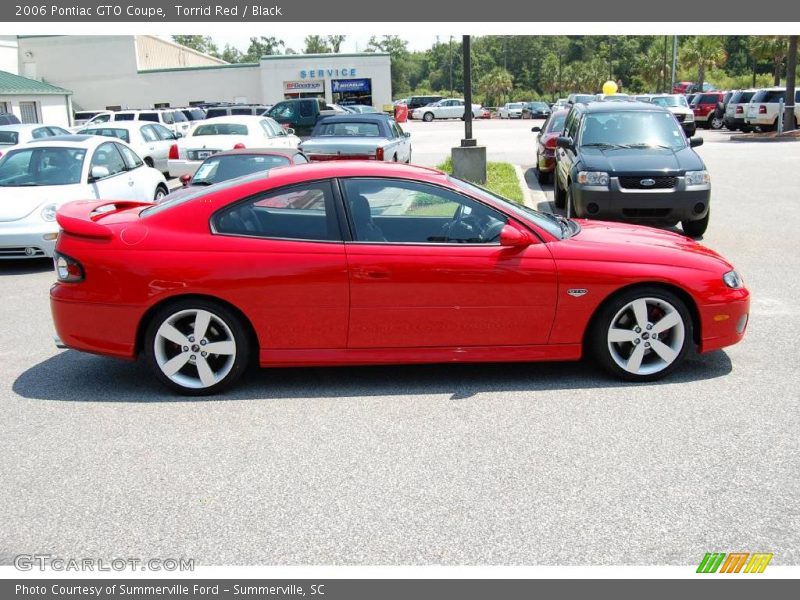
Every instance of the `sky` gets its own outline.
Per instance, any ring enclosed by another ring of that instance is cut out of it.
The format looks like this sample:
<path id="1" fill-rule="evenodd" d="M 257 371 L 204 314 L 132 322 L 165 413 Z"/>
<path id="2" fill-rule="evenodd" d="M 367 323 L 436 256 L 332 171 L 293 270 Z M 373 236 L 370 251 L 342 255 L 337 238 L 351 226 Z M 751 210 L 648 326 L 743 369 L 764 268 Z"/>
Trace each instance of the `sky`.
<path id="1" fill-rule="evenodd" d="M 363 51 L 367 45 L 372 34 L 348 35 L 340 48 L 340 52 L 352 52 Z M 220 50 L 224 48 L 226 43 L 244 52 L 249 45 L 249 36 L 211 35 Z M 435 41 L 436 36 L 428 34 L 416 35 L 405 35 L 401 36 L 408 42 L 408 49 L 412 51 L 429 49 Z M 274 37 L 284 40 L 286 47 L 291 48 L 299 53 L 304 49 L 306 33 L 300 34 L 279 34 Z M 450 33 L 440 34 L 440 40 L 445 41 L 449 39 Z M 273 35 L 273 32 L 264 32 L 266 36 Z"/>

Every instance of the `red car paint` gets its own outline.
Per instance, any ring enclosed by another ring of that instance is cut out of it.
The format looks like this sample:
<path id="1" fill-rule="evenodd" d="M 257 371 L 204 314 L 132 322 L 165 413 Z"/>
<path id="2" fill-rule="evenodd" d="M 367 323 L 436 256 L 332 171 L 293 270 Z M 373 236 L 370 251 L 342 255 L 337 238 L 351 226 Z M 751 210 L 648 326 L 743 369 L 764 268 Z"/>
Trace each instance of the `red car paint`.
<path id="1" fill-rule="evenodd" d="M 563 133 L 563 124 L 569 111 L 567 110 L 563 110 L 552 113 L 545 124 L 545 128 L 537 139 L 537 168 L 542 173 L 552 173 L 555 169 L 555 151 L 557 138 Z M 554 127 L 557 124 L 561 125 Z"/>
<path id="2" fill-rule="evenodd" d="M 704 92 L 696 95 L 691 105 L 695 117 L 695 121 L 705 122 L 709 120 L 709 115 L 715 111 L 719 103 L 723 101 L 725 96 L 724 92 Z"/>
<path id="3" fill-rule="evenodd" d="M 85 278 L 77 283 L 56 283 L 51 290 L 51 304 L 56 330 L 62 341 L 72 349 L 134 360 L 142 349 L 142 331 L 153 308 L 183 296 L 202 296 L 223 301 L 238 310 L 255 332 L 261 366 L 450 362 L 563 360 L 581 358 L 585 332 L 595 311 L 612 294 L 633 284 L 656 284 L 678 290 L 696 317 L 695 332 L 702 352 L 737 343 L 745 334 L 735 326 L 749 310 L 749 291 L 725 287 L 721 276 L 733 267 L 715 252 L 679 234 L 633 225 L 580 220 L 581 232 L 562 240 L 499 203 L 480 199 L 507 214 L 514 236 L 530 237 L 531 245 L 471 244 L 393 244 L 385 242 L 307 241 L 213 234 L 209 224 L 214 212 L 242 198 L 299 182 L 352 177 L 382 177 L 430 183 L 464 194 L 446 175 L 431 169 L 374 162 L 340 161 L 277 169 L 261 177 L 219 184 L 178 205 L 146 216 L 139 216 L 147 203 L 98 201 L 69 203 L 57 213 L 62 229 L 56 251 L 80 262 Z M 589 293 L 575 298 L 566 291 L 584 287 Z"/>

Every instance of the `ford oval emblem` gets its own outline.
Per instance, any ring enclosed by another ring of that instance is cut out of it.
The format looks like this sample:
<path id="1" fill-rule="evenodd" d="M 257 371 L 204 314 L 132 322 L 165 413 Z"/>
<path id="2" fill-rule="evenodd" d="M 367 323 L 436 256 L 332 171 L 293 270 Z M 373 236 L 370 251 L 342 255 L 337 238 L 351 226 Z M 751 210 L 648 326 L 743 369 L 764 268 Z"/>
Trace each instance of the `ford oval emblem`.
<path id="1" fill-rule="evenodd" d="M 655 180 L 651 178 L 648 178 L 640 180 L 640 185 L 644 186 L 645 187 L 651 187 L 655 185 Z"/>

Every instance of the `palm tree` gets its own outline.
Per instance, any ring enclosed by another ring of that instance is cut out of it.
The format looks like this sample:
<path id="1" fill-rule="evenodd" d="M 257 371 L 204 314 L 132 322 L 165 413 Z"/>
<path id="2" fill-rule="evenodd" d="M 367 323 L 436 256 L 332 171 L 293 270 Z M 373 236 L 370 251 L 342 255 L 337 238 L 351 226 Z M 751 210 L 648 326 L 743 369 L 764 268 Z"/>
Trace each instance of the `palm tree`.
<path id="1" fill-rule="evenodd" d="M 751 36 L 748 42 L 749 52 L 755 64 L 761 61 L 771 61 L 774 81 L 775 86 L 780 85 L 781 69 L 784 59 L 786 58 L 788 49 L 787 36 Z"/>
<path id="2" fill-rule="evenodd" d="M 682 59 L 688 66 L 697 68 L 697 84 L 700 91 L 702 91 L 705 78 L 706 71 L 719 66 L 726 60 L 727 56 L 725 50 L 723 38 L 719 36 L 693 36 L 688 38 L 681 50 Z"/>
<path id="3" fill-rule="evenodd" d="M 513 88 L 513 76 L 506 70 L 500 67 L 496 67 L 480 79 L 478 86 L 479 90 L 486 98 L 487 104 L 491 104 L 494 100 L 499 99 L 502 101 L 503 97 L 510 93 Z"/>

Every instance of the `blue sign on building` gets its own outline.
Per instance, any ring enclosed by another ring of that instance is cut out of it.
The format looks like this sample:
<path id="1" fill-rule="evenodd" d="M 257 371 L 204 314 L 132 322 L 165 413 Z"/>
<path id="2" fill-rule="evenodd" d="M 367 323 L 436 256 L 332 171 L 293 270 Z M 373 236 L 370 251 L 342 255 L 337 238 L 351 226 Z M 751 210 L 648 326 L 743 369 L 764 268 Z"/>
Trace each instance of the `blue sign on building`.
<path id="1" fill-rule="evenodd" d="M 331 80 L 332 87 L 331 91 L 334 93 L 353 92 L 371 92 L 371 79 L 348 79 L 344 80 L 340 79 L 341 80 Z"/>

